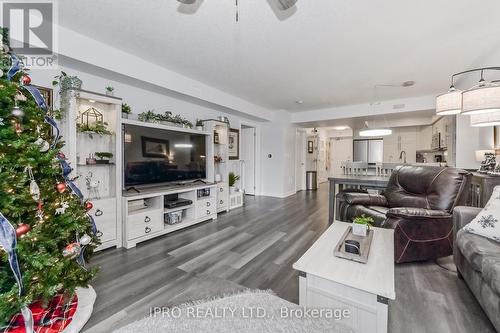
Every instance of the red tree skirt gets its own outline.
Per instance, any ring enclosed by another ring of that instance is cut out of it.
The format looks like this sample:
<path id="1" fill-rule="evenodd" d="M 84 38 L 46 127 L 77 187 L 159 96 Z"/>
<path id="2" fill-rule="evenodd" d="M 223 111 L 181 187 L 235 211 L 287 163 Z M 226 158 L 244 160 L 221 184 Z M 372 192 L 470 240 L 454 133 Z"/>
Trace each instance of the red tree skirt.
<path id="1" fill-rule="evenodd" d="M 83 326 L 89 318 L 92 311 L 93 304 L 95 300 L 95 293 L 90 286 L 88 289 L 78 288 L 71 301 L 66 304 L 63 303 L 64 299 L 62 294 L 56 295 L 50 302 L 48 307 L 44 308 L 40 302 L 32 303 L 29 307 L 33 314 L 34 328 L 34 332 L 39 333 L 59 333 L 69 331 L 74 331 L 78 332 Z M 5 333 L 25 333 L 24 318 L 19 312 L 11 320 L 8 327 L 4 328 L 0 328 L 0 332 Z"/>

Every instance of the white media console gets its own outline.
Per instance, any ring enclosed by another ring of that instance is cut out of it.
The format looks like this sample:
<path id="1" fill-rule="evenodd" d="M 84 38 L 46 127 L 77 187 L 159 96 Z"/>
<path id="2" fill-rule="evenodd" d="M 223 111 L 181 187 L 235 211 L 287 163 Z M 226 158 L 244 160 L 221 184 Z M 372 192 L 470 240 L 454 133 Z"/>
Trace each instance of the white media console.
<path id="1" fill-rule="evenodd" d="M 64 112 L 60 122 L 62 134 L 67 142 L 64 151 L 73 169 L 73 175 L 85 198 L 93 203 L 93 207 L 88 213 L 93 216 L 100 234 L 101 246 L 96 250 L 102 250 L 113 246 L 131 248 L 138 243 L 206 221 L 216 219 L 218 214 L 243 205 L 243 196 L 242 192 L 230 193 L 228 180 L 229 166 L 228 144 L 229 125 L 217 120 L 205 121 L 203 130 L 185 128 L 168 125 L 121 118 L 122 99 L 82 90 L 67 90 L 62 96 L 61 108 Z M 122 125 L 132 125 L 154 130 L 158 129 L 206 136 L 206 183 L 199 182 L 176 185 L 140 188 L 138 193 L 134 191 L 123 191 L 124 143 L 126 136 Z M 164 205 L 165 196 L 176 194 L 181 199 L 192 200 L 191 205 L 168 209 Z M 90 122 L 100 121 L 110 133 L 97 133 L 90 131 L 80 131 L 78 126 L 88 124 L 91 116 L 96 118 Z M 94 155 L 104 152 L 113 155 L 106 163 L 95 163 Z M 182 213 L 182 222 L 174 224 L 165 220 L 165 214 L 174 213 L 178 217 Z M 198 196 L 198 190 L 206 190 L 207 196 Z M 214 155 L 220 158 L 218 163 L 214 163 Z"/>
<path id="2" fill-rule="evenodd" d="M 200 184 L 189 184 L 141 189 L 139 193 L 129 191 L 123 194 L 123 210 L 122 215 L 124 218 L 124 236 L 123 240 L 124 246 L 128 249 L 136 246 L 136 244 L 165 234 L 209 220 L 217 219 L 216 184 Z M 165 196 L 171 195 L 176 193 L 179 198 L 191 200 L 192 204 L 184 206 L 168 209 L 164 207 Z M 165 215 L 175 211 L 182 211 L 182 222 L 177 224 L 170 225 L 165 222 Z M 137 201 L 146 203 L 146 206 L 138 208 Z M 199 196 L 202 192 L 205 196 Z"/>

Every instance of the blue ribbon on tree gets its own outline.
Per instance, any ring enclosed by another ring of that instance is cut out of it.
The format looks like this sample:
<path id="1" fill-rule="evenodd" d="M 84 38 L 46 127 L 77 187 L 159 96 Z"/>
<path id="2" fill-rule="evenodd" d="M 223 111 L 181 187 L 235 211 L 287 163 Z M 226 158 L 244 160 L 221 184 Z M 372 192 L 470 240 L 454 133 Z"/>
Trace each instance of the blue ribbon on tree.
<path id="1" fill-rule="evenodd" d="M 24 293 L 24 289 L 16 251 L 15 250 L 17 243 L 16 233 L 14 228 L 1 212 L 0 215 L 0 244 L 7 253 L 10 266 L 15 278 L 18 285 L 20 297 Z"/>
<path id="2" fill-rule="evenodd" d="M 11 54 L 10 56 L 11 60 L 11 66 L 7 73 L 7 78 L 10 82 L 14 76 L 20 71 L 21 67 L 21 63 L 19 59 L 15 54 Z"/>
<path id="3" fill-rule="evenodd" d="M 49 109 L 44 98 L 40 92 L 37 88 L 31 85 L 23 85 L 22 87 L 25 89 L 31 94 L 35 101 L 38 106 L 39 107 L 46 113 L 47 113 Z M 47 115 L 45 117 L 45 122 L 52 126 L 54 130 L 55 133 L 53 142 L 50 148 L 54 148 L 57 144 L 59 140 L 60 136 L 60 131 L 55 120 Z"/>
<path id="4" fill-rule="evenodd" d="M 17 241 L 15 229 L 12 225 L 2 213 L 0 213 L 0 245 L 7 253 L 10 267 L 14 275 L 19 291 L 18 293 L 21 297 L 24 293 L 24 288 L 16 251 Z M 33 319 L 31 311 L 28 307 L 23 307 L 21 310 L 24 319 L 26 332 L 29 333 L 33 332 Z"/>
<path id="5" fill-rule="evenodd" d="M 45 116 L 45 122 L 52 126 L 55 132 L 53 143 L 52 142 L 51 148 L 54 148 L 57 144 L 59 140 L 60 136 L 60 131 L 54 119 L 48 116 Z"/>
<path id="6" fill-rule="evenodd" d="M 28 91 L 32 96 L 37 104 L 43 111 L 48 112 L 48 106 L 44 98 L 40 92 L 37 88 L 31 85 L 23 85 L 22 87 Z"/>

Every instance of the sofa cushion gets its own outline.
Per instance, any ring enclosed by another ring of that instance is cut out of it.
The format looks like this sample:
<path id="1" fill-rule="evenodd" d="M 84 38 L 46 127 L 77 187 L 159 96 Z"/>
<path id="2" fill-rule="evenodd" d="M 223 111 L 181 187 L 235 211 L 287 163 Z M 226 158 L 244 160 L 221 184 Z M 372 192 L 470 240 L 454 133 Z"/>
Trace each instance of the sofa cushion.
<path id="1" fill-rule="evenodd" d="M 496 257 L 490 257 L 483 260 L 483 279 L 496 293 L 500 294 L 500 254 Z"/>
<path id="2" fill-rule="evenodd" d="M 472 268 L 477 271 L 483 272 L 483 262 L 485 259 L 498 258 L 500 257 L 500 244 L 496 242 L 477 235 L 466 232 L 463 230 L 458 231 L 456 240 L 458 248 L 467 261 L 471 264 Z"/>
<path id="3" fill-rule="evenodd" d="M 480 213 L 468 224 L 462 230 L 485 237 L 491 239 L 495 241 L 500 242 L 500 186 L 496 186 L 490 199 L 486 205 Z"/>

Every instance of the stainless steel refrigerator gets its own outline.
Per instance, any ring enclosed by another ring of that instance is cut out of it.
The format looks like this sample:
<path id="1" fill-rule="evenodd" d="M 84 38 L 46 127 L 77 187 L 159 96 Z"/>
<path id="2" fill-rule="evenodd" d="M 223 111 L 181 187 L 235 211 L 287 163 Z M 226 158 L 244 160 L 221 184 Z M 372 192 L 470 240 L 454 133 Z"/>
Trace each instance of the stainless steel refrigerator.
<path id="1" fill-rule="evenodd" d="M 362 139 L 358 140 L 353 140 L 353 161 L 358 161 L 367 162 L 370 164 L 374 164 L 378 162 L 383 162 L 383 139 Z"/>

